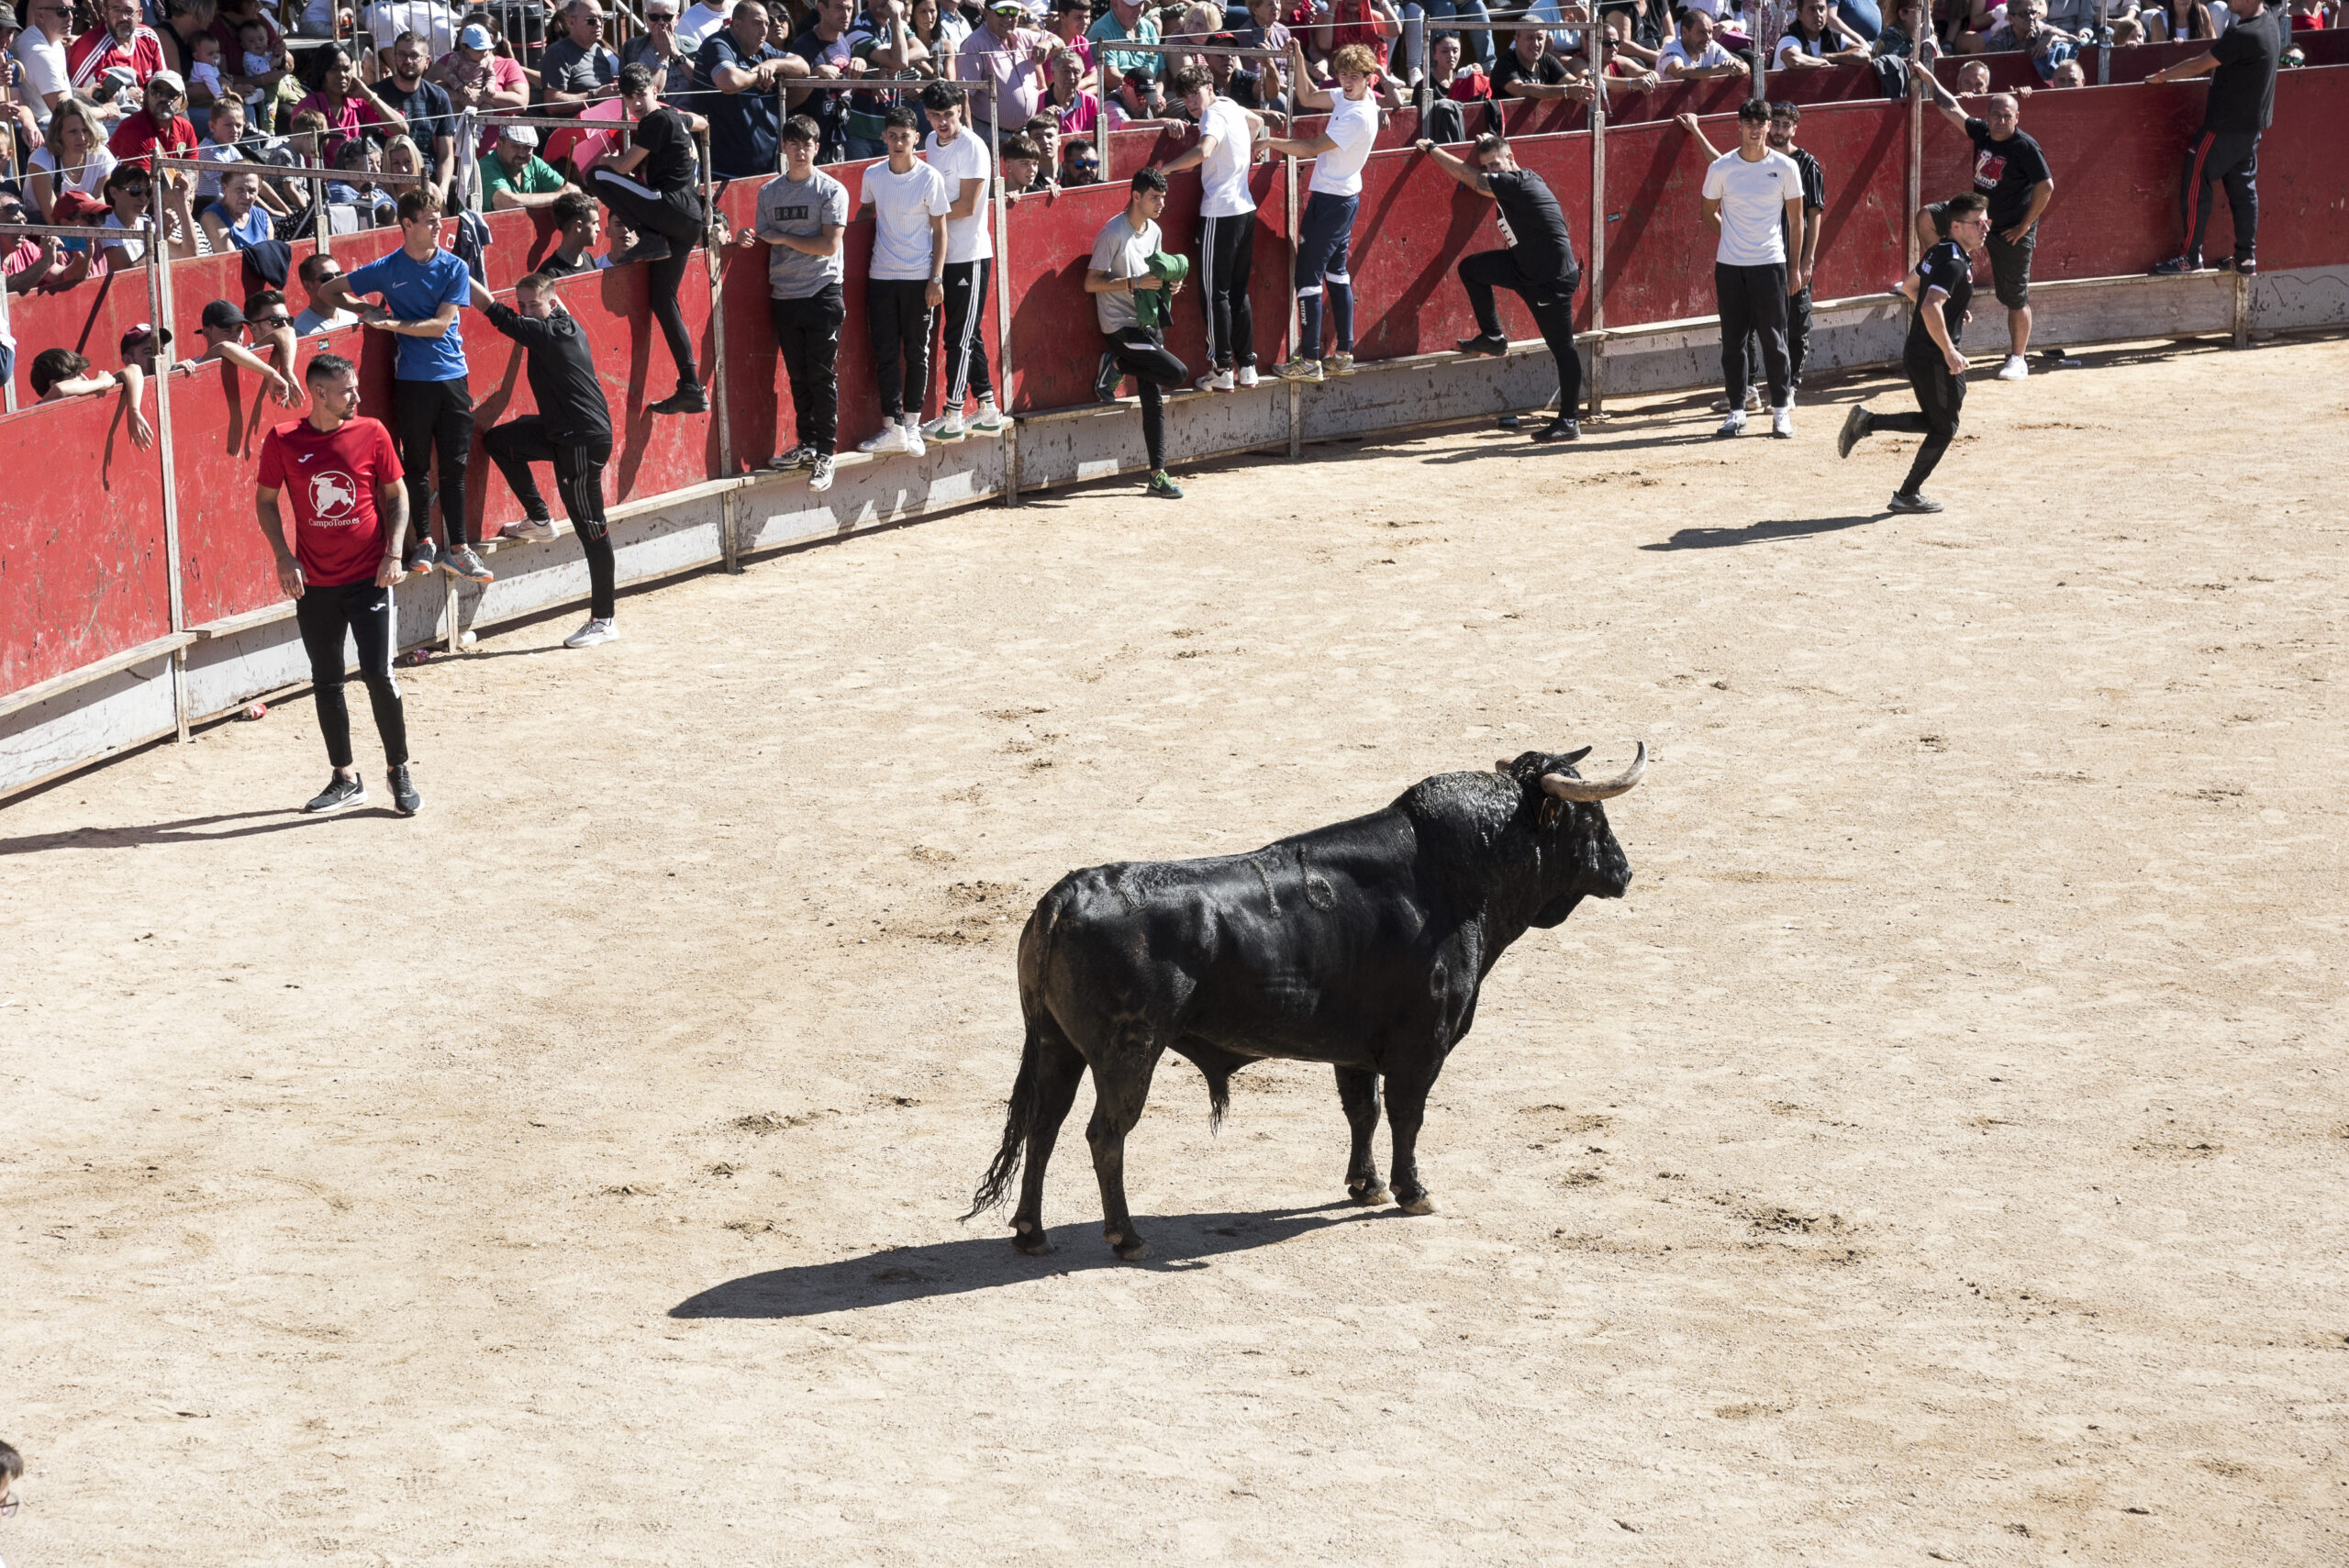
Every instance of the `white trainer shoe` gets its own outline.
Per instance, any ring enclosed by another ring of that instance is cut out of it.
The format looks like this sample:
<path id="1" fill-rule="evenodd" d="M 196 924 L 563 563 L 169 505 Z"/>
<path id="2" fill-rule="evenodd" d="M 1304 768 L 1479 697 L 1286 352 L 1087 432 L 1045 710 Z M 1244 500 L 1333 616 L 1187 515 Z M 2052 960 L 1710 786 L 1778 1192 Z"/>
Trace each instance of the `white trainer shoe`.
<path id="1" fill-rule="evenodd" d="M 1236 385 L 1235 372 L 1227 369 L 1214 371 L 1199 379 L 1196 384 L 1200 391 L 1209 393 L 1222 392 L 1227 393 L 1234 390 Z"/>
<path id="2" fill-rule="evenodd" d="M 1771 412 L 1771 436 L 1779 439 L 1792 439 L 1794 432 L 1792 406 L 1788 406 L 1774 408 Z"/>
<path id="3" fill-rule="evenodd" d="M 925 439 L 921 426 L 909 417 L 901 428 L 902 450 L 908 455 L 918 457 L 926 454 Z"/>
<path id="4" fill-rule="evenodd" d="M 574 649 L 584 649 L 607 643 L 617 639 L 618 634 L 614 621 L 609 618 L 590 618 L 577 630 L 565 639 L 564 647 Z"/>
<path id="5" fill-rule="evenodd" d="M 1758 387 L 1749 386 L 1743 406 L 1747 413 L 1759 412 L 1763 409 L 1763 395 Z M 1726 397 L 1712 399 L 1711 411 L 1725 414 L 1730 411 L 1730 404 Z"/>
<path id="6" fill-rule="evenodd" d="M 528 518 L 504 525 L 499 531 L 498 538 L 504 540 L 532 542 L 548 542 L 555 539 L 556 531 L 551 519 L 532 519 Z"/>
<path id="7" fill-rule="evenodd" d="M 1729 411 L 1716 433 L 1719 437 L 1735 437 L 1743 435 L 1746 426 L 1746 413 L 1740 408 Z"/>
<path id="8" fill-rule="evenodd" d="M 957 408 L 949 410 L 937 418 L 920 428 L 920 436 L 926 440 L 952 441 L 963 439 L 965 429 L 962 410 Z"/>
<path id="9" fill-rule="evenodd" d="M 2010 354 L 2007 357 L 1999 369 L 1995 374 L 1995 379 L 2004 382 L 2019 381 L 2026 378 L 2030 373 L 2026 359 L 2021 355 Z"/>
<path id="10" fill-rule="evenodd" d="M 811 492 L 821 493 L 829 490 L 833 483 L 835 461 L 831 454 L 818 454 L 814 459 L 808 487 Z"/>
<path id="11" fill-rule="evenodd" d="M 907 451 L 906 427 L 893 423 L 885 426 L 876 435 L 859 444 L 859 451 L 874 455 L 890 455 Z"/>
<path id="12" fill-rule="evenodd" d="M 993 396 L 981 396 L 976 415 L 968 422 L 967 428 L 972 431 L 985 434 L 999 434 L 1006 422 Z"/>
<path id="13" fill-rule="evenodd" d="M 1259 383 L 1258 373 L 1254 364 L 1241 366 L 1236 373 L 1235 380 L 1237 387 L 1241 389 L 1253 389 Z"/>

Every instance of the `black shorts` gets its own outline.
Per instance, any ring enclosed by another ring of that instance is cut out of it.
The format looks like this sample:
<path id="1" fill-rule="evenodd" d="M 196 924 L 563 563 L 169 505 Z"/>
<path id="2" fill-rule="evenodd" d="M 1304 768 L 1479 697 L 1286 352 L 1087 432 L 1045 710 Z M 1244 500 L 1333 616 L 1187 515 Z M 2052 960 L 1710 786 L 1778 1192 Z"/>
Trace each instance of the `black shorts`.
<path id="1" fill-rule="evenodd" d="M 2028 305 L 2031 266 L 2037 238 L 2035 224 L 2019 244 L 2004 240 L 1995 228 L 1987 239 L 1995 296 L 2009 310 L 2021 309 Z"/>

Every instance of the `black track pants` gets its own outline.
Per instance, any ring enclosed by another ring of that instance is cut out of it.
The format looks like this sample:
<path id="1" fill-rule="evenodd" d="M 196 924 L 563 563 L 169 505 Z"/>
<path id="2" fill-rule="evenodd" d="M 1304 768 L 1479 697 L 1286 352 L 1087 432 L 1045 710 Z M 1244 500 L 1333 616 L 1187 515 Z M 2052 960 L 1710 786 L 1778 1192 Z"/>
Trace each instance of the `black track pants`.
<path id="1" fill-rule="evenodd" d="M 585 556 L 591 577 L 591 617 L 609 619 L 615 610 L 615 562 L 605 517 L 602 476 L 613 445 L 608 436 L 591 443 L 563 443 L 552 439 L 543 417 L 530 416 L 502 423 L 484 434 L 483 444 L 530 518 L 544 519 L 550 515 L 529 465 L 541 461 L 552 464 L 559 492 Z"/>
<path id="2" fill-rule="evenodd" d="M 1138 381 L 1147 453 L 1152 473 L 1163 469 L 1163 388 L 1183 386 L 1189 379 L 1189 371 L 1181 360 L 1164 348 L 1157 333 L 1137 326 L 1124 329 L 1109 339 L 1109 348 L 1121 370 Z"/>
<path id="3" fill-rule="evenodd" d="M 991 266 L 989 260 L 946 264 L 943 280 L 943 332 L 941 363 L 944 382 L 943 408 L 949 412 L 962 410 L 969 395 L 991 396 L 993 393 L 984 339 L 984 318 Z"/>
<path id="4" fill-rule="evenodd" d="M 692 345 L 677 295 L 695 247 L 701 239 L 705 211 L 699 193 L 690 188 L 662 193 L 607 169 L 590 170 L 585 188 L 636 230 L 659 234 L 670 242 L 670 255 L 649 261 L 650 306 L 670 350 L 681 384 L 699 384 Z"/>
<path id="5" fill-rule="evenodd" d="M 2203 130 L 2191 140 L 2186 157 L 2181 191 L 2188 254 L 2199 254 L 2202 249 L 2210 210 L 2210 185 L 2222 183 L 2232 210 L 2235 233 L 2233 255 L 2255 257 L 2258 208 L 2256 169 L 2257 133 L 2219 133 Z"/>
<path id="6" fill-rule="evenodd" d="M 1481 332 L 1491 338 L 1507 338 L 1496 304 L 1495 290 L 1506 288 L 1520 295 L 1556 362 L 1560 382 L 1561 417 L 1576 419 L 1581 400 L 1582 367 L 1574 341 L 1572 295 L 1580 284 L 1579 273 L 1562 280 L 1541 282 L 1527 277 L 1508 250 L 1490 250 L 1465 256 L 1457 269 Z"/>
<path id="7" fill-rule="evenodd" d="M 1920 409 L 1915 414 L 1872 415 L 1868 422 L 1869 430 L 1920 433 L 1925 436 L 1900 492 L 1914 496 L 1931 474 L 1958 432 L 1965 395 L 1965 379 L 1951 373 L 1936 349 L 1920 352 L 1912 350 L 1904 356 L 1904 364 Z"/>
<path id="8" fill-rule="evenodd" d="M 371 582 L 338 586 L 308 586 L 295 602 L 297 625 L 311 665 L 317 718 L 332 766 L 350 767 L 353 760 L 347 703 L 344 651 L 346 632 L 356 645 L 361 673 L 367 686 L 376 728 L 384 747 L 387 764 L 395 768 L 409 760 L 401 695 L 392 668 L 393 604 L 390 591 Z"/>
<path id="9" fill-rule="evenodd" d="M 1785 407 L 1791 397 L 1792 384 L 1787 345 L 1788 301 L 1786 265 L 1731 266 L 1716 262 L 1715 271 L 1722 344 L 1722 361 L 1725 392 L 1732 410 L 1743 409 L 1752 370 L 1747 350 L 1749 334 L 1758 339 L 1770 408 Z"/>
<path id="10" fill-rule="evenodd" d="M 1230 370 L 1257 364 L 1250 290 L 1257 215 L 1252 211 L 1230 217 L 1200 218 L 1200 298 L 1206 320 L 1209 370 Z"/>
<path id="11" fill-rule="evenodd" d="M 844 309 L 841 288 L 835 284 L 815 295 L 799 299 L 770 299 L 771 319 L 790 391 L 798 440 L 827 455 L 835 452 L 837 438 L 837 361 Z"/>
<path id="12" fill-rule="evenodd" d="M 893 423 L 909 411 L 918 417 L 925 407 L 929 381 L 928 351 L 931 330 L 931 313 L 926 303 L 927 282 L 919 280 L 886 280 L 868 279 L 866 304 L 876 384 L 885 417 Z"/>
<path id="13" fill-rule="evenodd" d="M 443 381 L 395 381 L 394 415 L 414 538 L 429 538 L 435 456 L 446 544 L 452 549 L 473 542 L 470 530 L 465 480 L 473 431 L 473 405 L 466 379 L 460 377 Z"/>

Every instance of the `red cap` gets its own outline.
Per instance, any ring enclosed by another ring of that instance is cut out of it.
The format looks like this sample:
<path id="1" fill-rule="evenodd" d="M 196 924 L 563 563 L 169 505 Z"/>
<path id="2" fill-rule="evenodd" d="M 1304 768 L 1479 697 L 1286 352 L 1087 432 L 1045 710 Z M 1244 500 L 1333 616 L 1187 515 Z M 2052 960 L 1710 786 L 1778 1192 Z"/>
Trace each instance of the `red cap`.
<path id="1" fill-rule="evenodd" d="M 96 197 L 79 192 L 70 190 L 57 195 L 52 205 L 52 219 L 60 224 L 70 224 L 93 217 L 102 217 L 110 210 L 106 204 Z"/>

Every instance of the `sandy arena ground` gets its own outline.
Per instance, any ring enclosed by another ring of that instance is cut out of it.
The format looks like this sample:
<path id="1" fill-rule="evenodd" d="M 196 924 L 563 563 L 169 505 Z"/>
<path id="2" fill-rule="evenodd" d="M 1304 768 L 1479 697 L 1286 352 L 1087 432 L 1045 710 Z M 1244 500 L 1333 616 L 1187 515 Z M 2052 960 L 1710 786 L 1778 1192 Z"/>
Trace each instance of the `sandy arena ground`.
<path id="1" fill-rule="evenodd" d="M 1714 443 L 1700 398 L 1629 405 L 1572 450 L 1471 428 L 1186 473 L 1181 507 L 1114 485 L 857 539 L 626 599 L 616 647 L 566 653 L 572 616 L 507 631 L 407 681 L 426 817 L 294 817 L 326 773 L 307 699 L 85 775 L 0 811 L 0 1427 L 32 1466 L 0 1549 L 15 1564 L 1443 1562 L 2314 1564 L 2349 1561 L 2349 1265 L 2344 1264 L 2343 514 L 2345 341 L 2118 348 L 2017 386 L 1979 378 L 1932 519 L 1878 516 L 1912 443 L 1878 439 L 1839 465 L 1831 438 L 1850 386 L 1816 391 L 1796 443 Z M 1150 1263 L 1118 1265 L 1102 1244 L 1078 1102 L 1052 1174 L 1052 1258 L 1015 1255 L 1000 1219 L 955 1221 L 997 1138 L 1019 1047 L 1014 939 L 1036 896 L 1078 864 L 1233 851 L 1382 805 L 1420 775 L 1590 742 L 1608 767 L 1648 740 L 1651 782 L 1610 808 L 1635 884 L 1509 951 L 1436 1095 L 1422 1147 L 1441 1216 L 1346 1207 L 1344 1127 L 1328 1072 L 1288 1063 L 1246 1073 L 1218 1138 L 1196 1072 L 1170 1057 L 1129 1158 Z M 362 700 L 361 762 L 384 796 Z"/>

